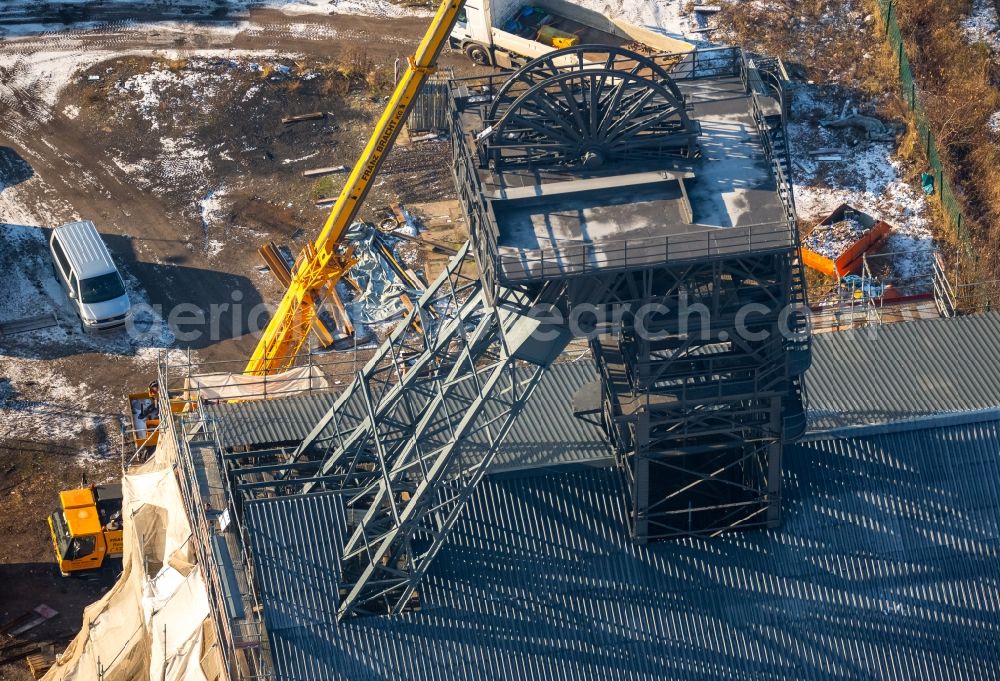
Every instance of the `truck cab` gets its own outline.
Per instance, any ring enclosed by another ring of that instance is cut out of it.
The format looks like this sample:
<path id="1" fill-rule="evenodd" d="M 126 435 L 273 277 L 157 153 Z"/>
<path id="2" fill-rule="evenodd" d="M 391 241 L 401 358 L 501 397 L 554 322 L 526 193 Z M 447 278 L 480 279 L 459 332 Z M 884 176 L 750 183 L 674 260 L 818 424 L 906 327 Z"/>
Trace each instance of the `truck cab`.
<path id="1" fill-rule="evenodd" d="M 108 558 L 120 558 L 123 552 L 122 510 L 122 493 L 120 484 L 92 486 L 60 492 L 60 507 L 48 517 L 48 523 L 58 566 L 63 576 L 86 570 L 100 568 Z"/>

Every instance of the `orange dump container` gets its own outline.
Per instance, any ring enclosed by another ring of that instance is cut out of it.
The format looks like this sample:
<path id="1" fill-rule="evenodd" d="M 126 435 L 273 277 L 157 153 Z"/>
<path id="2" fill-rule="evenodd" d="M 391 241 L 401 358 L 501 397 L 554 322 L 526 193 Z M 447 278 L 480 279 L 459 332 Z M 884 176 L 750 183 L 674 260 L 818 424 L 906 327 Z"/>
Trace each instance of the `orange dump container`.
<path id="1" fill-rule="evenodd" d="M 839 250 L 839 254 L 834 257 L 812 250 L 806 245 L 802 245 L 801 254 L 803 264 L 810 268 L 832 277 L 841 276 L 857 272 L 861 267 L 864 254 L 873 248 L 886 237 L 891 229 L 890 225 L 883 220 L 879 220 L 847 204 L 842 204 L 816 226 L 815 231 L 841 222 L 849 215 L 862 224 L 865 229 L 860 237 Z"/>

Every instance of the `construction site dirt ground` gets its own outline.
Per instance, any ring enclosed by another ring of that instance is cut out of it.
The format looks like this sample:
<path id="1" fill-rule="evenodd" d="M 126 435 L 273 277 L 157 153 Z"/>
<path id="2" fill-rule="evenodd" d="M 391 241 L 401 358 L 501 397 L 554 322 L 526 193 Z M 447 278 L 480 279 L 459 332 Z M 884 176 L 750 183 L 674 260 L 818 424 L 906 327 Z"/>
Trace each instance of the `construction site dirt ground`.
<path id="1" fill-rule="evenodd" d="M 330 208 L 316 208 L 315 200 L 338 194 L 346 174 L 302 178 L 302 170 L 354 163 L 391 87 L 394 65 L 404 64 L 426 27 L 427 17 L 293 16 L 256 10 L 238 21 L 199 23 L 131 23 L 0 41 L 0 320 L 54 312 L 58 326 L 0 337 L 0 610 L 0 625 L 43 603 L 60 612 L 56 618 L 30 632 L 36 639 L 55 642 L 57 652 L 79 627 L 83 608 L 113 583 L 114 569 L 84 578 L 59 577 L 45 519 L 58 503 L 58 490 L 78 486 L 84 473 L 95 484 L 120 476 L 120 425 L 127 392 L 144 389 L 154 377 L 158 353 L 190 348 L 199 361 L 241 360 L 253 349 L 249 315 L 258 303 L 277 303 L 282 292 L 261 265 L 256 248 L 269 240 L 290 245 L 294 253 L 316 235 Z M 140 316 L 136 338 L 122 333 L 98 336 L 83 334 L 69 301 L 51 274 L 46 242 L 49 228 L 78 219 L 94 220 L 122 270 L 131 296 L 150 309 Z M 413 143 L 393 151 L 360 217 L 378 223 L 390 202 L 432 202 L 454 197 L 447 140 Z M 182 305 L 220 310 L 214 333 L 208 323 L 189 326 L 201 335 L 185 341 L 164 320 Z M 446 53 L 441 64 L 463 75 L 474 69 L 461 55 Z M 31 678 L 22 660 L 0 667 L 1 679 Z M 445 208 L 435 238 L 457 240 Z M 321 111 L 324 118 L 285 125 L 281 117 Z M 420 267 L 416 248 L 401 256 Z M 442 266 L 427 262 L 430 277 Z"/>

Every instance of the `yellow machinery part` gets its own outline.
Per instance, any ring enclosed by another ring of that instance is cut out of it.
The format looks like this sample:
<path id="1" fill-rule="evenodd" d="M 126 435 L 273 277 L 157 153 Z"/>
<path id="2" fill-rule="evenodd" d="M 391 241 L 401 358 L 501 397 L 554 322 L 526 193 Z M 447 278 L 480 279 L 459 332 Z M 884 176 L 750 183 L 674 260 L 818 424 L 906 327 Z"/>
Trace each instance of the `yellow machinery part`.
<path id="1" fill-rule="evenodd" d="M 314 244 L 308 245 L 299 256 L 293 269 L 292 281 L 276 312 L 261 337 L 243 373 L 250 375 L 265 375 L 290 368 L 308 337 L 319 306 L 327 293 L 353 264 L 353 259 L 338 252 L 337 247 L 359 210 L 386 155 L 392 147 L 420 89 L 435 66 L 437 59 L 453 28 L 465 0 L 445 0 L 439 7 L 414 56 L 408 60 L 408 65 L 365 147 Z"/>
<path id="2" fill-rule="evenodd" d="M 575 34 L 564 31 L 552 26 L 547 25 L 540 28 L 537 35 L 537 41 L 550 46 L 560 49 L 576 46 L 580 41 L 579 37 Z"/>

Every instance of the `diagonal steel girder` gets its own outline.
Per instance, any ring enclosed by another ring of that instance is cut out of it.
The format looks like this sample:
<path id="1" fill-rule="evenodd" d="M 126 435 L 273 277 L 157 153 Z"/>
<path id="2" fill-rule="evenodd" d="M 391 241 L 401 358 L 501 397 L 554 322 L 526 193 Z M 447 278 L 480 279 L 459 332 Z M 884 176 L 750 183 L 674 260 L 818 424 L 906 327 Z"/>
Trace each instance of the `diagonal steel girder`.
<path id="1" fill-rule="evenodd" d="M 316 488 L 341 490 L 351 532 L 342 551 L 339 580 L 342 599 L 337 617 L 402 611 L 409 602 L 417 586 L 549 364 L 570 339 L 567 330 L 545 326 L 528 316 L 533 303 L 553 292 L 544 288 L 533 295 L 501 288 L 488 297 L 479 281 L 461 273 L 467 267 L 466 246 L 418 302 L 411 314 L 369 362 L 291 458 L 322 457 L 315 481 L 304 481 L 303 493 Z M 417 319 L 425 332 L 416 338 L 404 330 Z M 553 334 L 541 343 L 531 334 L 540 330 Z"/>
<path id="2" fill-rule="evenodd" d="M 481 307 L 482 287 L 474 264 L 469 255 L 470 247 L 468 243 L 461 248 L 448 267 L 422 295 L 415 306 L 381 346 L 287 460 L 292 464 L 303 458 L 319 459 L 323 462 L 318 476 L 329 474 L 335 464 L 342 465 L 342 454 L 363 424 L 364 403 L 361 398 L 363 387 L 372 392 L 378 416 L 382 416 L 387 409 L 398 405 L 397 394 L 403 391 L 403 374 L 409 371 L 428 371 L 434 369 L 432 362 L 447 362 L 447 344 L 457 324 L 468 323 L 468 310 Z M 357 486 L 348 473 L 344 473 L 339 484 L 328 482 L 326 486 L 336 489 Z M 414 335 L 411 331 L 415 323 L 420 323 L 424 333 Z M 302 492 L 314 491 L 315 483 L 306 481 Z M 362 470 L 357 475 L 367 477 Z"/>

